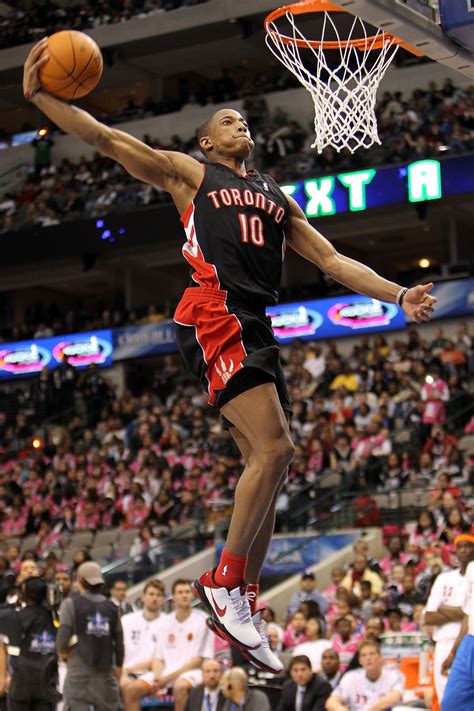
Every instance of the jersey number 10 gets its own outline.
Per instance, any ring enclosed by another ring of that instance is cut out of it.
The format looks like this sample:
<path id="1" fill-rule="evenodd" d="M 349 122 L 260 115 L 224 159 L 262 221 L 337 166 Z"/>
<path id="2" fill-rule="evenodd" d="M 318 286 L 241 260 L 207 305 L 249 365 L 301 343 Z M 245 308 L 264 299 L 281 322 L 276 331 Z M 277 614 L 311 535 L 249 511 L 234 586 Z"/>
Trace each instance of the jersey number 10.
<path id="1" fill-rule="evenodd" d="M 262 219 L 257 215 L 251 215 L 250 217 L 244 213 L 240 213 L 238 214 L 241 231 L 242 242 L 248 244 L 249 242 L 256 246 L 260 247 L 264 246 L 264 229 Z"/>

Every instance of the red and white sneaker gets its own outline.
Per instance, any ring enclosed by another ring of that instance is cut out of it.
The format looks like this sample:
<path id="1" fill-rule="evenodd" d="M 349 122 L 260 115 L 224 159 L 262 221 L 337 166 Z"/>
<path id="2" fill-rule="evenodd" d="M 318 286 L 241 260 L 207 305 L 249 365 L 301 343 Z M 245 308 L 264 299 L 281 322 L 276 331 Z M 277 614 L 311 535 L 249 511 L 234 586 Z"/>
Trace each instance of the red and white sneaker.
<path id="1" fill-rule="evenodd" d="M 226 588 L 214 586 L 211 570 L 196 580 L 193 587 L 197 595 L 211 616 L 220 636 L 241 649 L 253 649 L 259 647 L 262 642 L 259 632 L 255 628 L 252 622 L 250 607 L 246 594 L 246 585 L 228 591 Z"/>
<path id="2" fill-rule="evenodd" d="M 243 656 L 246 657 L 251 664 L 259 669 L 276 674 L 280 673 L 284 670 L 284 666 L 275 653 L 271 650 L 269 641 L 266 632 L 266 623 L 261 617 L 261 609 L 252 616 L 252 621 L 261 638 L 261 645 L 255 649 L 247 649 L 242 651 Z"/>
<path id="3" fill-rule="evenodd" d="M 271 649 L 266 633 L 266 623 L 260 617 L 260 610 L 251 617 L 255 627 L 260 634 L 261 642 L 260 646 L 254 650 L 246 649 L 240 649 L 241 653 L 245 659 L 258 669 L 275 674 L 279 674 L 284 670 L 284 666 L 277 656 Z M 207 627 L 218 636 L 225 639 L 212 618 L 207 618 Z"/>

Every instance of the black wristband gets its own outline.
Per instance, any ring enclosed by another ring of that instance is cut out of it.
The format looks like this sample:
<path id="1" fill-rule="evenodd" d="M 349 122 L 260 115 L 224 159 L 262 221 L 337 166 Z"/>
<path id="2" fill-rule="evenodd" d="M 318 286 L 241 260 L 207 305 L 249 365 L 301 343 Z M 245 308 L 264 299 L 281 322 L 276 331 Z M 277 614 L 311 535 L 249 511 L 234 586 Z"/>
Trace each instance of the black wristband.
<path id="1" fill-rule="evenodd" d="M 408 288 L 402 288 L 397 295 L 395 300 L 396 304 L 400 307 L 402 307 L 403 301 L 408 291 Z"/>

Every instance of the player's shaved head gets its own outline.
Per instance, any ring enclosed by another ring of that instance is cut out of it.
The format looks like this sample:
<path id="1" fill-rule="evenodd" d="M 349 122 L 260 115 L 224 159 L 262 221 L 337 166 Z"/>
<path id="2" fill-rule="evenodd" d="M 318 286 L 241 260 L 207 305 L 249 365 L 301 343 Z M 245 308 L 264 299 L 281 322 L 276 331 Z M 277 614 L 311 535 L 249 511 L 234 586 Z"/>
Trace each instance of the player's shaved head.
<path id="1" fill-rule="evenodd" d="M 219 112 L 214 112 L 214 114 L 209 118 L 198 128 L 197 133 L 197 139 L 200 146 L 202 152 L 204 152 L 201 147 L 200 142 L 202 138 L 209 135 L 212 129 L 212 125 L 214 118 Z"/>
<path id="2" fill-rule="evenodd" d="M 243 122 L 244 126 L 248 129 L 246 121 L 239 111 L 229 108 L 224 108 L 216 111 L 197 129 L 197 138 L 200 150 L 205 157 L 209 157 L 210 152 L 214 147 L 212 138 L 216 139 L 215 130 L 219 125 L 220 120 L 224 126 L 226 118 L 233 123 L 236 121 Z"/>

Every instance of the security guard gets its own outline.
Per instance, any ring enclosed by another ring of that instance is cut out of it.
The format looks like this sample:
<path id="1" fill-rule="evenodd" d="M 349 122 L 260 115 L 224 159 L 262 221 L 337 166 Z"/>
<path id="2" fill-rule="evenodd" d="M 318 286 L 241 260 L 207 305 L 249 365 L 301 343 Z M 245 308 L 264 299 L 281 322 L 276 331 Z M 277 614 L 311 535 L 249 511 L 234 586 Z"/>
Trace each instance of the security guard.
<path id="1" fill-rule="evenodd" d="M 57 691 L 57 658 L 55 650 L 56 632 L 51 612 L 45 605 L 48 585 L 39 577 L 30 577 L 22 584 L 21 597 L 25 605 L 20 611 L 10 610 L 3 613 L 0 619 L 0 632 L 7 642 L 11 668 L 11 681 L 9 691 L 9 711 L 54 711 L 60 696 Z"/>
<path id="2" fill-rule="evenodd" d="M 123 634 L 117 607 L 100 592 L 104 583 L 99 565 L 93 562 L 85 562 L 77 569 L 77 581 L 80 594 L 69 597 L 62 602 L 59 612 L 59 627 L 56 646 L 60 659 L 67 661 L 67 673 L 64 688 L 65 711 L 90 711 L 91 707 L 96 711 L 118 711 L 120 704 L 117 680 L 120 678 L 124 653 Z"/>

